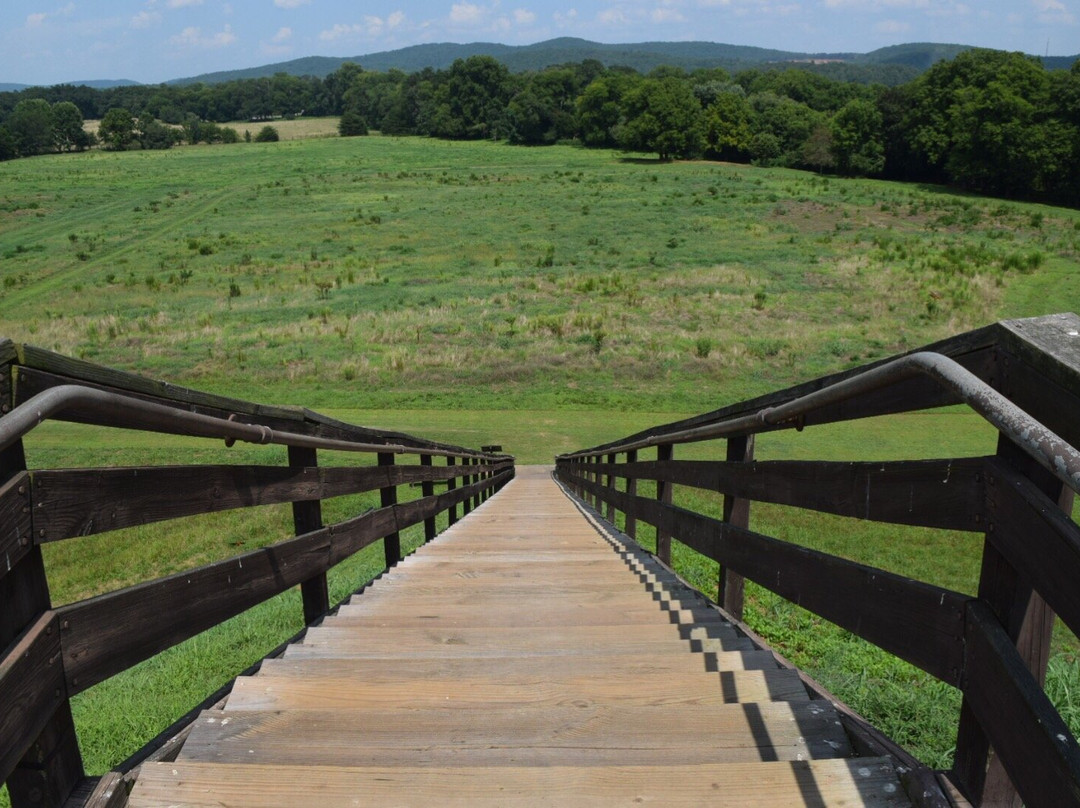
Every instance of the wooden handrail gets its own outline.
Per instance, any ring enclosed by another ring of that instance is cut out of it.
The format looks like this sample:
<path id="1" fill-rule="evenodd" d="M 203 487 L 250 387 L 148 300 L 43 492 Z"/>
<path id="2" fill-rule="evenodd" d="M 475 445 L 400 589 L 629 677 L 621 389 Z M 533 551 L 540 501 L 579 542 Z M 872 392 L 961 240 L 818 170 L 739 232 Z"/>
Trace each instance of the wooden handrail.
<path id="1" fill-rule="evenodd" d="M 13 806 L 60 806 L 82 778 L 82 763 L 68 698 L 295 585 L 302 586 L 305 622 L 316 620 L 329 609 L 327 571 L 373 542 L 384 541 L 388 566 L 400 557 L 399 532 L 423 523 L 426 540 L 434 537 L 435 517 L 487 498 L 514 477 L 514 459 L 509 455 L 444 444 L 404 434 L 357 427 L 304 410 L 269 407 L 202 394 L 0 340 L 0 593 L 5 600 L 0 609 L 0 781 L 7 780 Z M 292 503 L 297 536 L 260 549 L 82 601 L 54 607 L 49 600 L 41 544 L 199 514 L 277 503 Z M 47 417 L 180 435 L 287 446 L 288 465 L 209 465 L 27 470 L 21 440 Z M 324 499 L 380 490 L 382 506 L 324 526 L 320 506 Z M 318 466 L 317 450 L 377 455 L 379 465 Z M 417 482 L 424 486 L 421 498 L 398 502 L 397 489 Z M 418 455 L 419 465 L 394 463 L 399 455 Z M 448 481 L 446 493 L 434 494 L 433 481 Z"/>
<path id="2" fill-rule="evenodd" d="M 961 690 L 964 695 L 952 780 L 975 805 L 1007 804 L 1016 792 L 1028 806 L 1080 805 L 1080 747 L 1041 690 L 1054 611 L 1077 634 L 1080 626 L 1080 528 L 1070 517 L 1072 491 L 1080 488 L 1080 413 L 1080 318 L 1071 314 L 998 324 L 868 368 L 856 369 L 556 458 L 556 477 L 613 522 L 612 509 L 624 513 L 627 525 L 652 524 L 656 528 L 658 557 L 665 558 L 671 538 L 720 563 L 729 584 L 745 577 L 818 614 Z M 887 523 L 984 532 L 987 541 L 978 595 L 973 598 L 759 534 L 736 522 L 730 507 L 722 520 L 672 504 L 667 494 L 674 484 L 722 493 L 726 502 L 765 502 Z M 990 456 L 883 462 L 755 461 L 731 444 L 760 432 L 838 422 L 965 402 L 999 430 L 999 453 Z M 727 438 L 728 458 L 721 460 L 673 460 L 673 444 Z M 656 480 L 659 499 L 635 495 L 637 480 Z M 640 460 L 639 449 L 657 447 L 656 460 Z"/>

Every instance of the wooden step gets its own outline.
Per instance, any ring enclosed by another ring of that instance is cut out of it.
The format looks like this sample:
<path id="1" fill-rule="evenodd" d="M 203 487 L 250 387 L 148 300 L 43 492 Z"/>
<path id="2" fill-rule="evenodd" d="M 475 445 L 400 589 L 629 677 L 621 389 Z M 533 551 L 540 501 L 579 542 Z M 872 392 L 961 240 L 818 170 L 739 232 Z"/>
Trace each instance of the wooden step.
<path id="1" fill-rule="evenodd" d="M 156 763 L 143 768 L 129 801 L 131 808 L 328 808 L 356 808 L 393 805 L 397 808 L 466 807 L 592 808 L 617 805 L 661 805 L 670 808 L 710 806 L 714 808 L 782 808 L 862 805 L 889 808 L 909 805 L 891 764 L 886 759 L 863 759 L 662 766 L 440 767 L 323 767 L 189 762 Z"/>
<path id="2" fill-rule="evenodd" d="M 467 657 L 448 659 L 403 659 L 367 658 L 338 654 L 332 645 L 318 648 L 324 653 L 265 660 L 260 669 L 259 676 L 304 676 L 316 679 L 325 676 L 336 678 L 352 677 L 368 682 L 391 682 L 406 679 L 430 681 L 460 677 L 472 679 L 483 677 L 506 680 L 528 676 L 554 678 L 570 671 L 576 676 L 603 676 L 617 671 L 619 675 L 645 677 L 667 675 L 686 675 L 715 676 L 724 670 L 770 670 L 778 667 L 772 652 L 756 651 L 691 654 L 685 652 L 611 655 L 599 653 L 577 655 L 572 658 L 555 656 L 537 657 Z"/>
<path id="3" fill-rule="evenodd" d="M 808 701 L 807 691 L 795 671 L 783 669 L 726 671 L 712 676 L 666 676 L 649 680 L 612 674 L 606 677 L 565 675 L 555 678 L 522 676 L 503 680 L 481 677 L 450 680 L 403 679 L 390 682 L 363 682 L 350 677 L 242 677 L 236 680 L 225 709 L 229 710 L 354 709 L 388 707 L 434 707 L 456 710 L 524 706 L 553 706 L 570 703 L 617 703 L 644 706 L 689 704 L 700 705 L 773 701 Z"/>
<path id="4" fill-rule="evenodd" d="M 428 626 L 467 627 L 477 628 L 488 627 L 522 628 L 564 626 L 609 626 L 614 631 L 622 627 L 631 632 L 635 626 L 678 624 L 682 625 L 714 623 L 727 625 L 727 621 L 715 610 L 702 608 L 692 609 L 665 609 L 660 604 L 635 608 L 629 605 L 587 607 L 559 602 L 534 601 L 530 609 L 486 608 L 469 607 L 453 608 L 447 606 L 402 603 L 398 605 L 384 605 L 380 608 L 342 607 L 332 624 L 338 626 L 358 626 L 416 628 Z"/>
<path id="5" fill-rule="evenodd" d="M 852 750 L 831 706 L 823 702 L 777 703 L 713 706 L 699 704 L 687 709 L 593 705 L 458 711 L 435 709 L 371 709 L 362 711 L 207 711 L 198 719 L 178 759 L 226 763 L 272 760 L 282 765 L 387 766 L 518 765 L 645 765 L 816 759 L 848 756 Z"/>

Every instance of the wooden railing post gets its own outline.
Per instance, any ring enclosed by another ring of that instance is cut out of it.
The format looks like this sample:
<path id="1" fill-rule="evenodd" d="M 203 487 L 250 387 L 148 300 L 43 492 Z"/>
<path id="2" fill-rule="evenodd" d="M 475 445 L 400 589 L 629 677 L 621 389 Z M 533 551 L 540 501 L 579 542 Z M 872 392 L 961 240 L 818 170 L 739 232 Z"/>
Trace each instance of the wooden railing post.
<path id="1" fill-rule="evenodd" d="M 448 509 L 448 526 L 455 524 L 457 520 L 457 505 L 455 504 Z M 457 488 L 457 479 L 452 477 L 447 480 L 447 491 L 449 492 Z M 456 459 L 452 456 L 447 456 L 446 461 L 447 466 L 451 467 L 456 465 Z"/>
<path id="2" fill-rule="evenodd" d="M 58 689 L 59 705 L 37 738 L 8 777 L 7 785 L 12 808 L 61 808 L 84 775 L 82 760 L 67 694 Z M 51 607 L 51 603 L 41 549 L 33 543 L 33 537 L 28 533 L 25 538 L 27 552 L 0 580 L 0 650 L 8 648 L 17 637 Z M 0 452 L 0 485 L 25 471 L 26 465 L 22 442 L 18 441 Z M 62 664 L 58 658 L 54 664 Z"/>
<path id="3" fill-rule="evenodd" d="M 658 524 L 656 531 L 656 556 L 664 563 L 670 566 L 671 562 L 671 536 L 662 530 Z M 656 498 L 660 503 L 668 504 L 672 503 L 672 484 L 662 480 L 658 480 L 656 486 Z M 657 462 L 669 461 L 673 459 L 673 444 L 662 444 L 657 446 Z"/>
<path id="4" fill-rule="evenodd" d="M 435 515 L 426 519 L 424 523 L 425 537 L 425 543 L 434 539 L 436 535 L 436 530 Z M 430 479 L 421 481 L 421 490 L 423 498 L 434 496 L 434 482 Z M 427 454 L 420 455 L 420 462 L 421 466 L 428 467 L 432 467 L 432 456 Z"/>
<path id="5" fill-rule="evenodd" d="M 328 611 L 330 607 L 327 577 L 324 571 L 301 584 L 301 591 L 305 624 L 310 624 Z M 299 536 L 322 528 L 321 500 L 313 500 L 297 501 L 292 503 L 295 534 Z M 290 466 L 300 468 L 317 466 L 317 452 L 314 448 L 288 446 L 288 461 Z"/>
<path id="6" fill-rule="evenodd" d="M 613 524 L 615 523 L 615 507 L 613 503 L 609 501 L 606 505 L 605 512 L 607 521 Z M 607 487 L 614 491 L 616 476 L 611 469 L 607 475 Z M 610 466 L 615 464 L 617 456 L 614 452 L 607 455 L 607 462 Z"/>
<path id="7" fill-rule="evenodd" d="M 388 569 L 396 565 L 401 558 L 400 537 L 399 532 L 395 531 L 384 537 L 384 546 L 385 562 Z M 385 508 L 397 504 L 397 486 L 392 484 L 380 489 L 381 506 Z M 381 452 L 377 454 L 379 466 L 392 467 L 395 461 L 393 453 Z"/>
<path id="8" fill-rule="evenodd" d="M 462 515 L 463 517 L 469 514 L 472 509 L 472 496 L 470 496 L 465 498 L 462 503 Z M 462 478 L 462 487 L 468 487 L 472 482 L 472 474 L 465 474 Z M 472 462 L 471 458 L 462 458 L 461 465 L 466 466 L 471 466 Z"/>
<path id="9" fill-rule="evenodd" d="M 1040 686 L 1045 683 L 1055 615 L 1043 599 L 1006 559 L 995 545 L 996 537 L 1004 528 L 994 520 L 995 489 L 1005 483 L 996 478 L 991 467 L 986 476 L 987 527 L 979 585 L 979 598 L 989 604 Z M 966 700 L 962 703 L 952 778 L 975 806 L 1011 806 L 1018 808 L 1022 803 L 1008 775 L 992 750 L 988 739 Z M 998 444 L 997 458 L 1026 476 L 1065 512 L 1071 514 L 1074 496 L 1072 491 L 1034 461 L 1028 454 L 1001 435 Z"/>
<path id="10" fill-rule="evenodd" d="M 744 577 L 722 566 L 719 573 L 718 592 L 718 603 L 735 618 L 742 620 L 744 601 Z M 723 501 L 723 521 L 732 525 L 744 529 L 749 527 L 750 500 L 725 495 Z M 731 437 L 727 440 L 726 457 L 727 462 L 747 462 L 753 460 L 754 446 L 754 435 Z"/>
<path id="11" fill-rule="evenodd" d="M 636 540 L 636 516 L 629 512 L 625 514 L 625 520 L 624 533 L 631 538 Z M 631 496 L 636 496 L 637 490 L 637 481 L 633 476 L 628 476 L 626 483 L 626 493 Z M 637 449 L 632 449 L 627 452 L 626 462 L 629 464 L 637 462 Z"/>

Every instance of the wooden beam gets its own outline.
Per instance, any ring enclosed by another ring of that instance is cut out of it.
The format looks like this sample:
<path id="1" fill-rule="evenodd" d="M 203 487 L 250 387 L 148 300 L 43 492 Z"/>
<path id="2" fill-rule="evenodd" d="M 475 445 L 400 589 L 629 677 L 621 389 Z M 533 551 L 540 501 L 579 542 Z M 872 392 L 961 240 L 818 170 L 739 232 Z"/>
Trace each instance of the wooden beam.
<path id="1" fill-rule="evenodd" d="M 22 558 L 29 552 L 33 543 L 31 517 L 30 480 L 25 470 L 17 473 L 0 487 L 0 578 L 4 577 L 9 571 L 17 566 Z"/>
<path id="2" fill-rule="evenodd" d="M 386 568 L 390 568 L 396 565 L 401 558 L 400 534 L 395 531 L 384 537 L 384 553 Z M 398 500 L 396 486 L 391 483 L 380 490 L 381 507 L 385 508 L 395 506 Z M 394 466 L 395 461 L 393 453 L 378 453 L 378 465 L 385 468 Z"/>
<path id="3" fill-rule="evenodd" d="M 429 542 L 435 538 L 436 534 L 435 516 L 425 520 L 425 542 Z M 428 480 L 421 483 L 421 492 L 423 497 L 429 497 L 434 495 L 434 486 L 432 481 Z M 423 454 L 420 458 L 421 465 L 427 467 L 432 466 L 432 456 Z"/>
<path id="4" fill-rule="evenodd" d="M 1013 642 L 985 602 L 973 601 L 968 604 L 965 637 L 963 689 L 967 704 L 986 731 L 997 754 L 1014 783 L 1024 804 L 1032 808 L 1051 808 L 1080 804 L 1080 749 L 1074 736 L 1034 678 L 1016 649 Z"/>
<path id="5" fill-rule="evenodd" d="M 613 469 L 617 474 L 716 491 L 742 499 L 778 504 L 869 520 L 910 525 L 981 532 L 985 527 L 982 475 L 985 458 L 960 458 L 939 460 L 868 462 L 797 461 L 668 461 L 627 463 Z"/>
<path id="6" fill-rule="evenodd" d="M 739 620 L 743 618 L 744 594 L 744 578 L 733 570 L 721 566 L 719 571 L 718 594 L 717 601 L 723 608 Z M 723 502 L 723 521 L 737 528 L 749 528 L 750 500 L 727 494 Z M 752 461 L 754 448 L 754 435 L 730 438 L 726 443 L 727 462 L 744 464 Z"/>
<path id="7" fill-rule="evenodd" d="M 311 624 L 330 609 L 327 577 L 325 569 L 301 583 L 301 590 L 304 619 L 305 624 Z M 305 500 L 294 501 L 292 505 L 295 534 L 300 536 L 322 529 L 321 501 L 317 497 Z M 317 465 L 317 453 L 315 449 L 290 446 L 288 450 L 289 466 L 293 468 L 314 469 Z"/>
<path id="8" fill-rule="evenodd" d="M 656 556 L 666 565 L 671 566 L 671 533 L 663 529 L 658 519 L 654 524 L 656 528 Z M 656 487 L 656 501 L 662 505 L 669 505 L 672 501 L 672 483 L 665 480 L 658 480 Z M 657 447 L 657 464 L 669 462 L 673 459 L 673 446 L 669 444 L 664 444 Z"/>

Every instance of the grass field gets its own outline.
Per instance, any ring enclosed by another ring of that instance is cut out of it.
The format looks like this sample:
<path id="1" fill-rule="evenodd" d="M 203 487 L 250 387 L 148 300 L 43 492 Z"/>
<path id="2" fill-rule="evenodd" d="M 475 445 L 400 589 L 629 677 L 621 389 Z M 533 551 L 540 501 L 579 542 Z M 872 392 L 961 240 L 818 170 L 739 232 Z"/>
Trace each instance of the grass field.
<path id="1" fill-rule="evenodd" d="M 303 404 L 355 422 L 466 444 L 499 443 L 523 462 L 549 462 L 554 455 L 899 351 L 993 320 L 1080 308 L 1080 213 L 908 185 L 824 178 L 803 172 L 706 163 L 657 164 L 609 152 L 374 137 L 341 139 L 312 136 L 276 143 L 45 157 L 0 164 L 0 336 L 207 390 L 272 403 Z M 290 593 L 78 697 L 74 705 L 89 769 L 99 772 L 116 763 L 202 697 L 299 628 L 298 596 Z M 760 589 L 749 589 L 748 621 L 831 688 L 934 765 L 948 765 L 957 701 L 952 691 Z M 264 544 L 289 535 L 289 510 L 265 507 L 249 514 L 193 519 L 47 547 L 53 598 L 62 603 Z M 975 588 L 981 539 L 975 535 L 898 529 L 761 506 L 752 513 L 754 528 L 971 593 Z M 759 457 L 878 459 L 988 453 L 994 438 L 975 416 L 950 410 L 764 437 Z M 27 444 L 32 466 L 156 462 L 283 462 L 284 452 L 184 441 L 150 444 L 145 436 L 50 424 Z M 1050 687 L 1075 722 L 1076 640 L 1060 632 Z M 380 566 L 377 547 L 334 578 L 337 595 L 353 589 Z M 681 551 L 679 568 L 705 591 L 715 591 L 716 569 Z M 677 501 L 710 511 L 716 499 L 678 488 Z M 352 499 L 327 507 L 328 520 L 366 502 Z M 701 444 L 679 456 L 700 456 L 717 448 Z"/>

